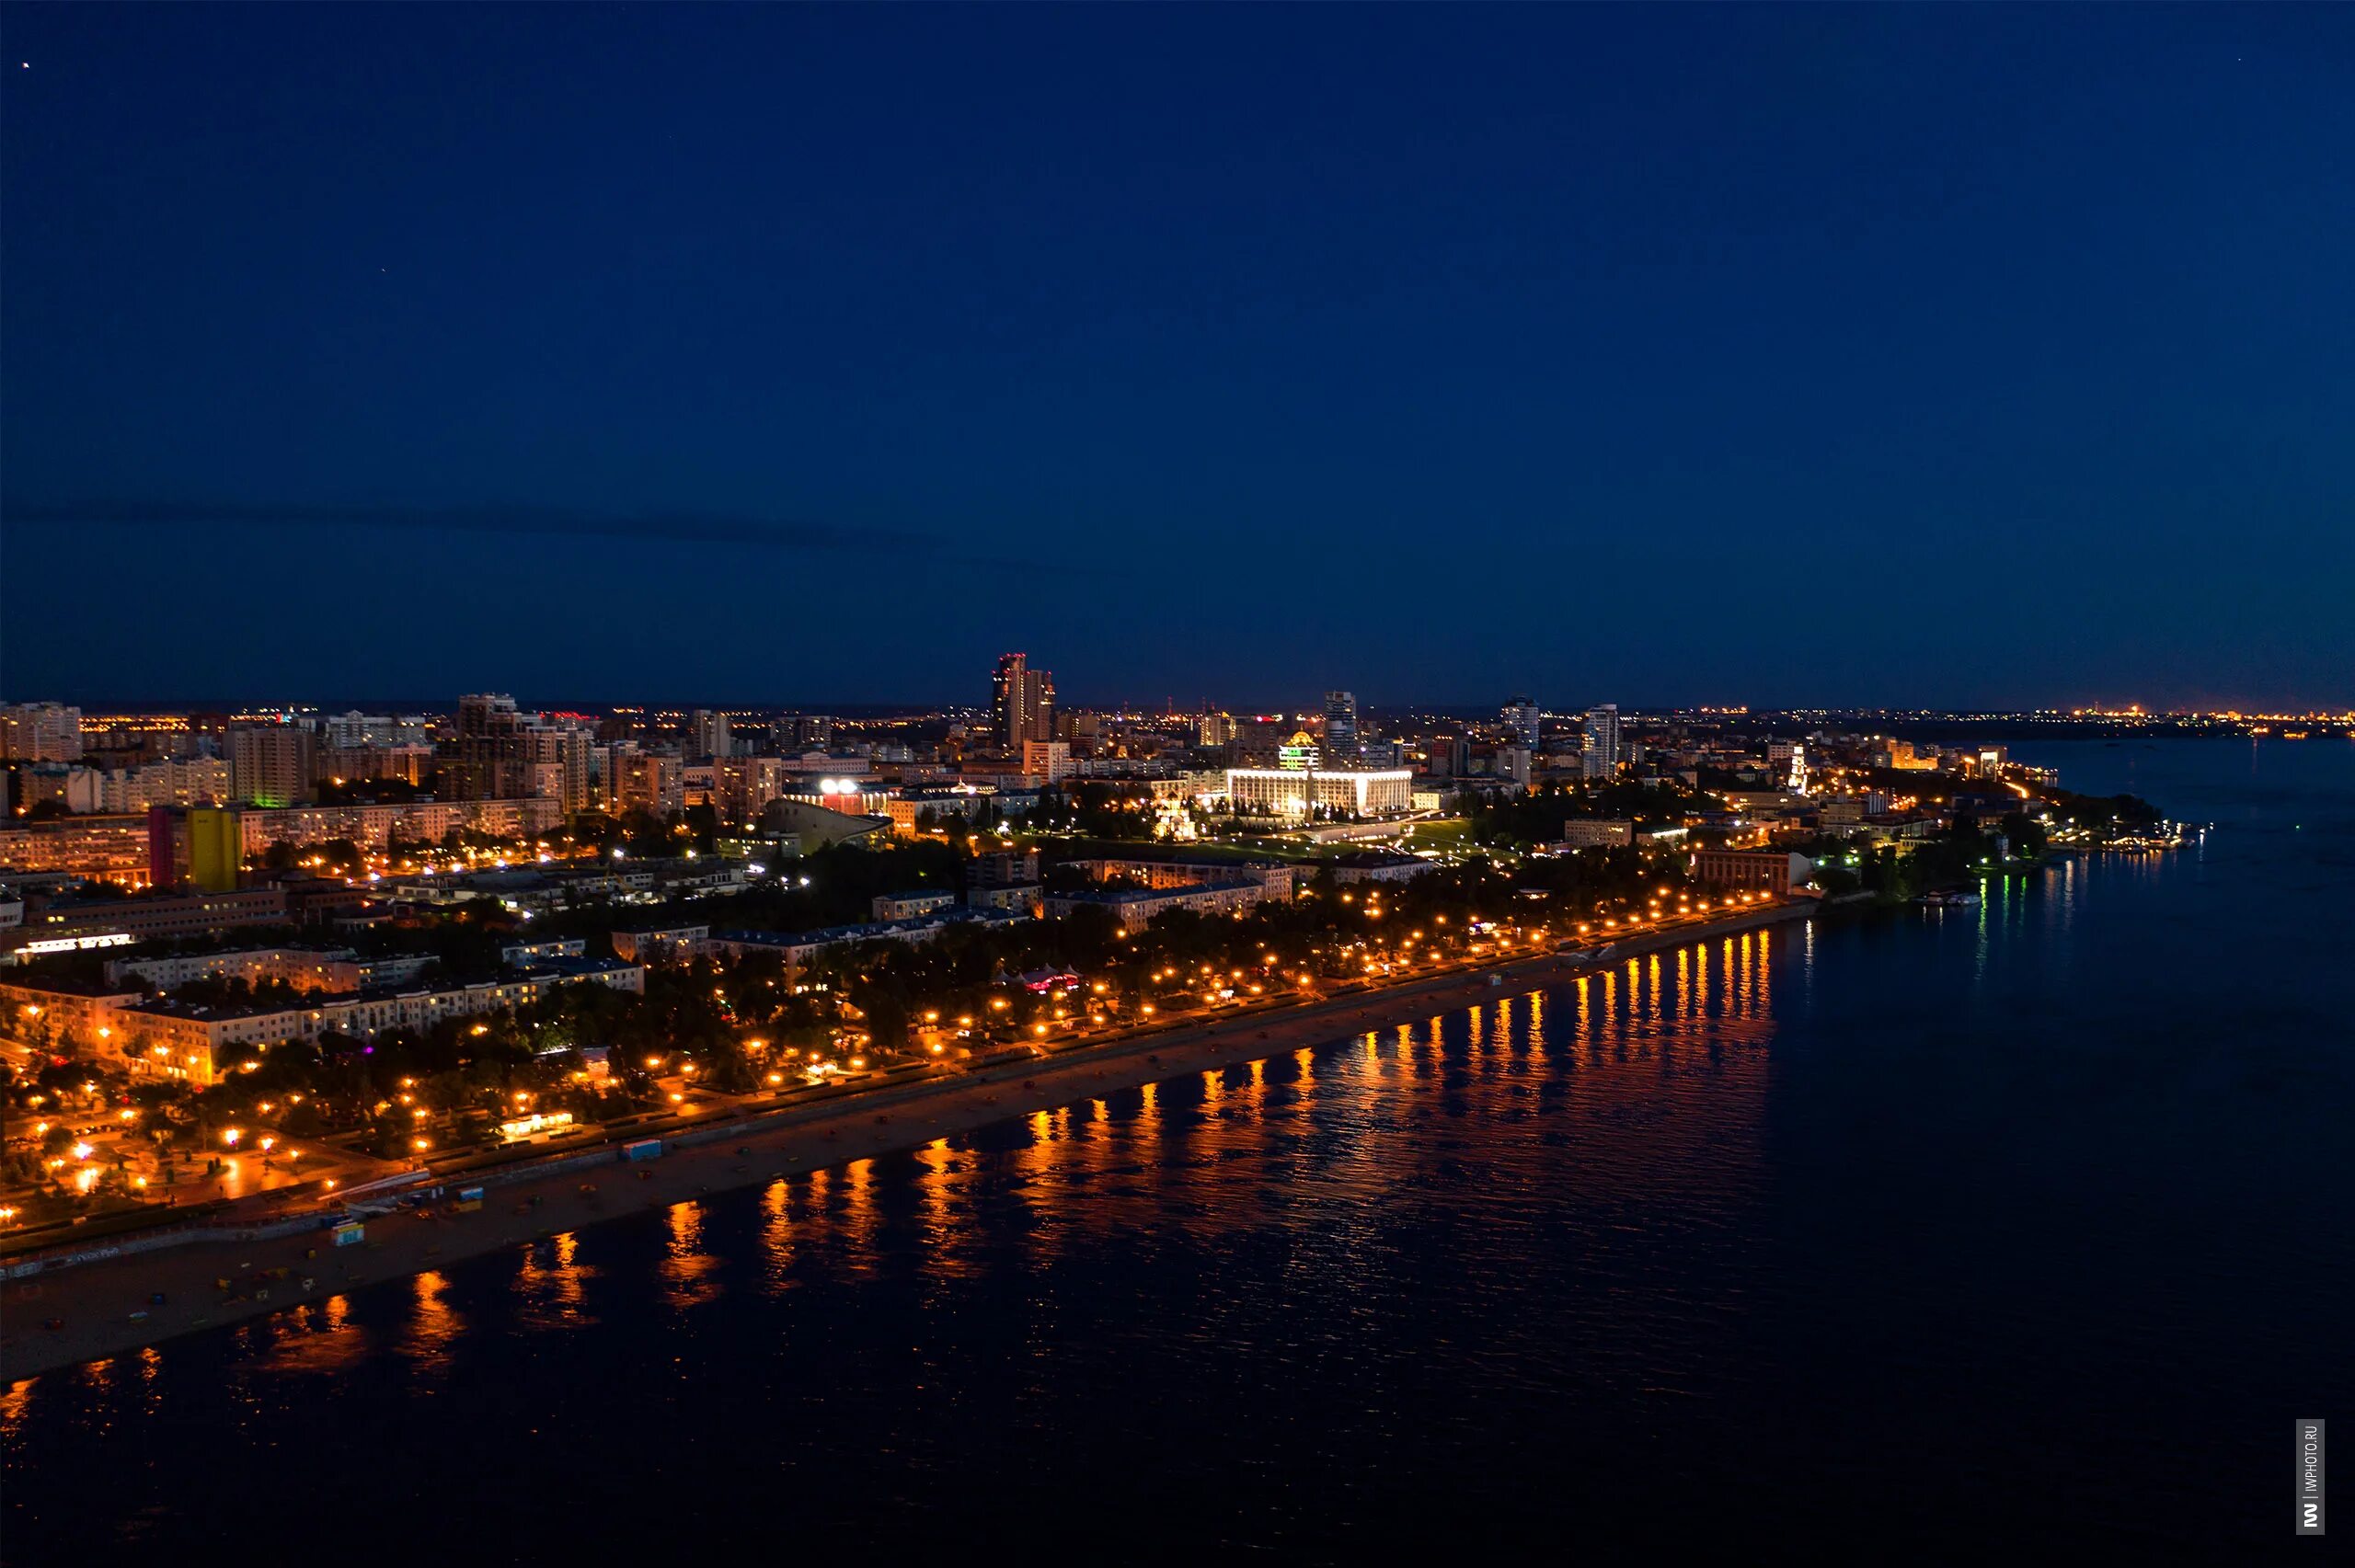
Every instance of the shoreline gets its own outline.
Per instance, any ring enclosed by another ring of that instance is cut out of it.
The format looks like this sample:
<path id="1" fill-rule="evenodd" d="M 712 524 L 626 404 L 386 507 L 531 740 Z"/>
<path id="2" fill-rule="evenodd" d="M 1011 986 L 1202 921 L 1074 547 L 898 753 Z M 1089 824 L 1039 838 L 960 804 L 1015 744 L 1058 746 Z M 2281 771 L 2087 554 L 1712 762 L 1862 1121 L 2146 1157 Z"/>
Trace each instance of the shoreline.
<path id="1" fill-rule="evenodd" d="M 925 1080 L 765 1125 L 717 1127 L 709 1140 L 674 1143 L 667 1137 L 661 1157 L 631 1165 L 603 1150 L 591 1172 L 578 1160 L 549 1168 L 523 1167 L 506 1180 L 479 1176 L 486 1197 L 479 1212 L 402 1211 L 368 1219 L 362 1244 L 336 1248 L 323 1227 L 273 1236 L 203 1240 L 28 1276 L 0 1288 L 0 1379 L 12 1382 L 392 1280 L 635 1213 L 905 1149 L 1083 1098 L 1314 1047 L 1471 1005 L 1492 995 L 1520 994 L 1652 954 L 1811 917 L 1818 905 L 1798 901 L 1625 939 L 1603 966 L 1545 953 L 1289 1009 L 1184 1025 L 1095 1046 L 1063 1058 L 1011 1063 L 951 1080 Z M 215 1282 L 232 1279 L 246 1299 L 230 1299 Z"/>

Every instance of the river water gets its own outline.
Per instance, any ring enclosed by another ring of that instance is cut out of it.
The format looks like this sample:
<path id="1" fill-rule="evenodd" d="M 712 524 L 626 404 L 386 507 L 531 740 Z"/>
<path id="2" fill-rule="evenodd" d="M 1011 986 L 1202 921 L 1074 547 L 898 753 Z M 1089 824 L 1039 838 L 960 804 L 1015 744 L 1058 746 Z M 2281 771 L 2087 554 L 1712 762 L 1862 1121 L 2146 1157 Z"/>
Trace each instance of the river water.
<path id="1" fill-rule="evenodd" d="M 2016 745 L 2081 790 L 2133 789 L 2214 830 L 2178 855 L 2076 861 L 1970 910 L 1912 910 L 1706 943 L 1573 985 L 1041 1115 L 909 1153 L 680 1207 L 16 1386 L 0 1399 L 8 1562 L 277 1560 L 490 1562 L 774 1558 L 847 1549 L 1103 1559 L 1377 1562 L 1424 1551 L 1887 1558 L 2110 1549 L 2143 1560 L 2243 1561 L 2289 1537 L 2292 1419 L 2337 1413 L 2355 1431 L 2355 1036 L 2347 1021 L 2355 947 L 2355 744 L 2246 740 Z"/>

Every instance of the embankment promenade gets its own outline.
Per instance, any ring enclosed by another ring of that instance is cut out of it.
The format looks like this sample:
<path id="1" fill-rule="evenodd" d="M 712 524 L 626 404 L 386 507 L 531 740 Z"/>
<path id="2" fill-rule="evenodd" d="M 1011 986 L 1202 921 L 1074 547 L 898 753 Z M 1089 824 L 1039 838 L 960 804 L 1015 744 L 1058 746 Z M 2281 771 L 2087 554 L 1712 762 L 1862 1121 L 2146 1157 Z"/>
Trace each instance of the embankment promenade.
<path id="1" fill-rule="evenodd" d="M 661 1157 L 625 1165 L 611 1148 L 450 1179 L 487 1189 L 479 1211 L 389 1214 L 368 1220 L 362 1244 L 336 1248 L 319 1219 L 235 1230 L 52 1265 L 0 1287 L 0 1379 L 13 1381 L 559 1234 L 617 1217 L 913 1147 L 1009 1118 L 1156 1081 L 1281 1055 L 1546 987 L 1642 956 L 1812 915 L 1819 906 L 1802 900 L 1626 936 L 1603 964 L 1551 954 L 1473 967 L 1295 1006 L 1198 1020 L 1083 1047 L 1061 1056 L 904 1084 L 665 1136 Z"/>

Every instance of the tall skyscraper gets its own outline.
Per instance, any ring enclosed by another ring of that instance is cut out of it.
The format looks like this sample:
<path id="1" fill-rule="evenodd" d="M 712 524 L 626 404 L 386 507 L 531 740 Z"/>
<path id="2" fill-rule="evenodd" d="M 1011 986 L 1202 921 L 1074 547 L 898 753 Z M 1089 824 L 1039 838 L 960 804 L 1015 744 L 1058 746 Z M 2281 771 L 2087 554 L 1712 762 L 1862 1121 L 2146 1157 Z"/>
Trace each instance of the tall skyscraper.
<path id="1" fill-rule="evenodd" d="M 1501 710 L 1500 718 L 1519 746 L 1534 753 L 1539 747 L 1541 722 L 1540 709 L 1525 695 L 1515 695 Z"/>
<path id="2" fill-rule="evenodd" d="M 1346 691 L 1327 691 L 1324 698 L 1324 735 L 1323 754 L 1327 760 L 1346 766 L 1354 764 L 1360 750 L 1357 704 L 1353 693 Z"/>
<path id="3" fill-rule="evenodd" d="M 1054 692 L 1051 672 L 1029 669 L 1026 653 L 1008 653 L 1000 658 L 994 675 L 993 717 L 995 738 L 1003 750 L 1018 754 L 1025 740 L 1052 740 Z"/>
<path id="4" fill-rule="evenodd" d="M 1616 705 L 1607 704 L 1590 707 L 1586 716 L 1583 742 L 1583 774 L 1590 779 L 1614 777 L 1623 760 L 1619 714 Z"/>

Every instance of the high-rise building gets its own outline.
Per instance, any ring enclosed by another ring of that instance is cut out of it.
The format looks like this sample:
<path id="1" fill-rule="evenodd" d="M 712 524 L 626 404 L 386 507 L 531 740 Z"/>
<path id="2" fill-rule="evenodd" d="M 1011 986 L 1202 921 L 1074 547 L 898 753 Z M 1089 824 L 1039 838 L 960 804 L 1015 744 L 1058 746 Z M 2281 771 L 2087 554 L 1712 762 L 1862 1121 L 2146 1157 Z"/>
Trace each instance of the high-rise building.
<path id="1" fill-rule="evenodd" d="M 684 783 L 678 759 L 656 753 L 632 752 L 616 755 L 614 759 L 613 795 L 615 813 L 643 810 L 660 818 L 684 807 Z"/>
<path id="2" fill-rule="evenodd" d="M 39 762 L 72 762 L 83 757 L 80 709 L 53 703 L 0 705 L 0 760 Z"/>
<path id="3" fill-rule="evenodd" d="M 237 798 L 263 807 L 282 807 L 306 803 L 316 798 L 314 774 L 316 738 L 309 728 L 296 724 L 240 726 L 230 731 L 229 743 L 232 788 Z"/>
<path id="4" fill-rule="evenodd" d="M 767 805 L 784 795 L 787 781 L 786 759 L 775 757 L 745 757 L 723 760 L 715 764 L 713 800 L 723 822 L 733 824 L 755 824 Z"/>
<path id="5" fill-rule="evenodd" d="M 237 810 L 198 807 L 188 811 L 185 817 L 188 847 L 186 874 L 187 881 L 201 890 L 231 892 L 238 887 L 243 857 L 242 815 Z"/>
<path id="6" fill-rule="evenodd" d="M 458 733 L 461 738 L 503 732 L 517 718 L 517 707 L 512 696 L 500 693 L 465 694 L 460 698 L 457 719 Z"/>
<path id="7" fill-rule="evenodd" d="M 1804 794 L 1808 787 L 1809 769 L 1804 741 L 1770 740 L 1767 751 L 1770 775 L 1778 787 Z"/>
<path id="8" fill-rule="evenodd" d="M 995 740 L 1005 751 L 1018 753 L 1025 740 L 1052 740 L 1054 693 L 1051 672 L 1029 669 L 1026 653 L 1007 653 L 999 659 L 994 676 L 993 717 Z"/>
<path id="9" fill-rule="evenodd" d="M 323 738 L 326 746 L 337 749 L 404 746 L 427 743 L 431 738 L 432 726 L 429 719 L 413 715 L 369 715 L 353 710 L 326 719 Z"/>
<path id="10" fill-rule="evenodd" d="M 1069 743 L 1063 741 L 1043 741 L 1032 739 L 1024 741 L 1022 747 L 1022 772 L 1026 776 L 1041 779 L 1050 784 L 1059 783 L 1073 773 L 1072 749 Z"/>
<path id="11" fill-rule="evenodd" d="M 594 804 L 592 755 L 593 740 L 590 730 L 578 725 L 540 721 L 520 729 L 516 738 L 531 776 L 531 785 L 519 794 L 557 799 L 567 816 L 591 809 Z"/>
<path id="12" fill-rule="evenodd" d="M 1354 764 L 1359 753 L 1357 703 L 1353 693 L 1346 691 L 1327 691 L 1324 698 L 1324 754 L 1327 759 L 1343 766 Z"/>
<path id="13" fill-rule="evenodd" d="M 731 755 L 731 738 L 729 716 L 723 712 L 697 709 L 691 715 L 692 754 L 723 760 Z"/>
<path id="14" fill-rule="evenodd" d="M 538 797 L 556 799 L 568 815 L 591 808 L 594 802 L 593 735 L 584 725 L 519 712 L 511 696 L 485 692 L 460 698 L 457 734 L 442 770 L 442 794 L 458 800 L 502 800 Z"/>
<path id="15" fill-rule="evenodd" d="M 527 760 L 513 741 L 522 720 L 512 697 L 498 692 L 462 695 L 457 713 L 457 733 L 442 773 L 442 792 L 456 800 L 514 798 L 526 794 L 530 782 Z"/>
<path id="16" fill-rule="evenodd" d="M 1606 779 L 1615 776 L 1623 759 L 1619 713 L 1615 704 L 1606 704 L 1590 707 L 1586 715 L 1582 751 L 1584 776 L 1590 779 Z"/>
<path id="17" fill-rule="evenodd" d="M 1203 748 L 1217 748 L 1225 746 L 1234 741 L 1236 736 L 1236 725 L 1232 716 L 1223 713 L 1203 715 L 1198 724 L 1198 741 Z"/>
<path id="18" fill-rule="evenodd" d="M 778 721 L 773 727 L 773 733 L 780 750 L 796 752 L 810 748 L 823 750 L 831 745 L 834 720 L 830 715 L 798 715 Z"/>
<path id="19" fill-rule="evenodd" d="M 1540 709 L 1526 695 L 1517 695 L 1502 707 L 1500 716 L 1517 746 L 1533 752 L 1539 749 L 1541 716 Z"/>

